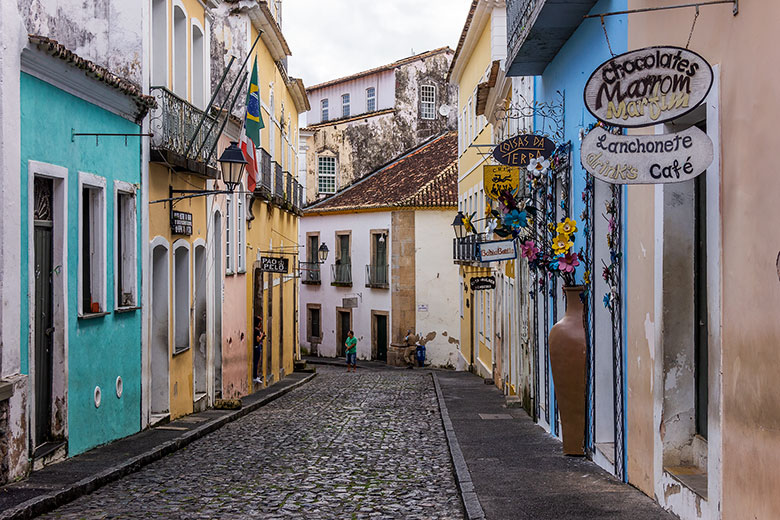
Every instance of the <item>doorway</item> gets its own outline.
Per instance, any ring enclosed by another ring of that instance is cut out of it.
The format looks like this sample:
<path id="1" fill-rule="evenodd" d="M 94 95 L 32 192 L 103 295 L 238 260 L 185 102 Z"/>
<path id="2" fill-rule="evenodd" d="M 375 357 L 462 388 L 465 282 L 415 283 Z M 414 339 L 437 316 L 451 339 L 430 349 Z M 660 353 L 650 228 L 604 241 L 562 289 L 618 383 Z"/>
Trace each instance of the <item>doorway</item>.
<path id="1" fill-rule="evenodd" d="M 372 311 L 372 334 L 373 340 L 372 351 L 374 359 L 385 362 L 387 361 L 388 337 L 388 332 L 387 328 L 388 320 L 388 315 L 386 312 L 378 311 Z"/>
<path id="2" fill-rule="evenodd" d="M 265 325 L 262 320 L 263 318 L 263 271 L 255 267 L 253 277 L 253 326 L 257 326 L 259 321 L 260 329 L 265 331 Z M 254 379 L 263 375 L 263 354 L 264 346 L 262 341 L 256 345 L 256 333 L 253 332 L 253 357 L 252 374 Z"/>
<path id="3" fill-rule="evenodd" d="M 214 284 L 213 291 L 214 327 L 212 344 L 213 346 L 213 399 L 222 399 L 222 315 L 223 281 L 222 253 L 223 249 L 222 240 L 222 221 L 220 212 L 215 212 L 213 216 L 213 227 L 214 233 L 213 246 L 213 260 Z"/>
<path id="4" fill-rule="evenodd" d="M 351 329 L 351 311 L 347 310 L 337 310 L 337 338 L 338 344 L 336 349 L 337 357 L 345 357 L 345 343 L 348 333 Z"/>
<path id="5" fill-rule="evenodd" d="M 53 288 L 52 279 L 53 261 L 53 220 L 35 220 L 34 227 L 35 319 L 34 355 L 35 427 L 34 448 L 52 440 L 51 404 L 53 392 L 52 385 L 53 355 Z M 51 183 L 51 180 L 40 180 Z"/>
<path id="6" fill-rule="evenodd" d="M 206 282 L 207 278 L 206 261 L 206 248 L 204 244 L 195 245 L 194 264 L 195 276 L 193 277 L 195 289 L 194 294 L 194 341 L 195 349 L 193 357 L 194 391 L 195 401 L 205 397 L 207 392 L 206 359 L 206 339 L 207 335 L 206 328 L 207 319 L 206 300 Z"/>
<path id="7" fill-rule="evenodd" d="M 169 384 L 168 377 L 169 355 L 169 273 L 168 248 L 163 243 L 153 247 L 152 254 L 152 321 L 151 332 L 152 336 L 151 363 L 151 415 L 160 415 L 167 414 L 169 410 Z"/>

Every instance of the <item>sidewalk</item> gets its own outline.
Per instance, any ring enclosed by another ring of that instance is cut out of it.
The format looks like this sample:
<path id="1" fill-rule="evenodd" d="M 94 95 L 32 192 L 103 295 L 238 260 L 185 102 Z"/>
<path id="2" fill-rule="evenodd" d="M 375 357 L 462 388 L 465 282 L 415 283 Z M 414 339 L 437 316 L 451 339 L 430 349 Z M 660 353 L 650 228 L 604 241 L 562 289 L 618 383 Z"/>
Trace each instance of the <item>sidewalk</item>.
<path id="1" fill-rule="evenodd" d="M 346 361 L 345 357 L 329 357 L 307 356 L 302 356 L 302 360 L 309 364 L 316 365 L 326 365 L 344 367 L 346 370 Z M 358 370 L 362 368 L 383 369 L 406 369 L 406 367 L 396 367 L 388 365 L 384 362 L 371 360 L 362 360 L 358 359 L 356 365 Z"/>
<path id="2" fill-rule="evenodd" d="M 25 519 L 40 515 L 122 477 L 183 447 L 195 440 L 216 430 L 227 423 L 244 416 L 312 379 L 317 374 L 295 372 L 274 385 L 242 398 L 242 408 L 238 410 L 210 410 L 189 415 L 168 423 L 104 445 L 59 463 L 53 464 L 33 473 L 25 480 L 0 488 L 0 519 Z"/>
<path id="3" fill-rule="evenodd" d="M 619 481 L 586 458 L 563 456 L 559 442 L 532 421 L 522 408 L 506 408 L 504 395 L 494 386 L 484 384 L 483 379 L 466 372 L 437 371 L 432 374 L 445 405 L 442 409 L 444 421 L 468 518 L 535 520 L 543 519 L 560 520 L 610 519 L 653 520 L 675 518 L 640 491 Z"/>

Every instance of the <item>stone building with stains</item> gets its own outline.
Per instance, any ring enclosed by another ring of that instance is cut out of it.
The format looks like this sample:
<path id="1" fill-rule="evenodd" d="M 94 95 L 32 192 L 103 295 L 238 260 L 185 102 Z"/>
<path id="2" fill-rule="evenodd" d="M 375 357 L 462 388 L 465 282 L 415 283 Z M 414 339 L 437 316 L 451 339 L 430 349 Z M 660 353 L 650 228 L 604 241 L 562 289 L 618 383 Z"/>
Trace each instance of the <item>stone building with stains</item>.
<path id="1" fill-rule="evenodd" d="M 301 264 L 301 346 L 312 354 L 327 357 L 343 356 L 346 333 L 353 329 L 358 340 L 357 358 L 385 361 L 389 364 L 403 364 L 404 339 L 409 329 L 427 339 L 427 362 L 435 366 L 456 367 L 459 345 L 456 316 L 458 312 L 457 287 L 458 269 L 450 260 L 450 226 L 457 202 L 457 137 L 455 132 L 447 132 L 405 152 L 335 195 L 307 207 L 301 220 L 301 236 L 305 244 L 301 254 L 307 261 Z M 318 251 L 323 243 L 331 251 L 323 264 L 318 263 Z"/>
<path id="2" fill-rule="evenodd" d="M 312 109 L 307 114 L 307 127 L 300 133 L 306 140 L 306 203 L 312 203 L 344 188 L 406 151 L 437 135 L 456 128 L 456 88 L 448 83 L 446 78 L 454 52 L 448 47 L 442 47 L 348 76 L 319 84 L 307 89 Z"/>

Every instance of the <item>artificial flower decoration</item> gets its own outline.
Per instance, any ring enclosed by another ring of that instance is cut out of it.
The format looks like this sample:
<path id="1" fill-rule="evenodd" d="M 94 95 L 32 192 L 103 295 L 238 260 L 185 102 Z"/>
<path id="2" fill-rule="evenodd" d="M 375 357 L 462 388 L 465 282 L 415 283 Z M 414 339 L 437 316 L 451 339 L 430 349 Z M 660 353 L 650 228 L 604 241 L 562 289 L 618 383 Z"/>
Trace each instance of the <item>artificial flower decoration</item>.
<path id="1" fill-rule="evenodd" d="M 515 209 L 507 213 L 503 218 L 503 222 L 505 226 L 515 229 L 527 226 L 527 213 L 524 211 L 520 211 Z"/>
<path id="2" fill-rule="evenodd" d="M 470 214 L 472 215 L 465 215 L 463 219 L 463 223 L 465 231 L 468 233 L 476 233 L 474 226 L 472 222 L 475 215 L 475 213 Z"/>
<path id="3" fill-rule="evenodd" d="M 527 169 L 531 174 L 533 178 L 538 178 L 544 175 L 548 170 L 550 165 L 550 161 L 541 157 L 537 158 L 532 158 L 528 164 Z"/>
<path id="4" fill-rule="evenodd" d="M 590 283 L 590 271 L 588 270 L 586 270 L 583 275 L 583 282 L 585 285 L 589 285 Z"/>
<path id="5" fill-rule="evenodd" d="M 557 234 L 563 234 L 570 235 L 577 231 L 577 222 L 567 217 L 565 220 L 557 225 Z"/>
<path id="6" fill-rule="evenodd" d="M 553 239 L 552 246 L 555 254 L 562 254 L 567 252 L 573 246 L 573 242 L 570 240 L 570 236 L 567 234 L 559 234 Z"/>
<path id="7" fill-rule="evenodd" d="M 536 244 L 534 240 L 528 240 L 520 245 L 521 251 L 521 256 L 525 258 L 529 261 L 534 261 L 537 257 L 540 251 Z"/>
<path id="8" fill-rule="evenodd" d="M 562 256 L 558 259 L 558 269 L 563 272 L 568 273 L 574 273 L 576 266 L 580 265 L 578 254 L 576 253 L 569 253 Z"/>

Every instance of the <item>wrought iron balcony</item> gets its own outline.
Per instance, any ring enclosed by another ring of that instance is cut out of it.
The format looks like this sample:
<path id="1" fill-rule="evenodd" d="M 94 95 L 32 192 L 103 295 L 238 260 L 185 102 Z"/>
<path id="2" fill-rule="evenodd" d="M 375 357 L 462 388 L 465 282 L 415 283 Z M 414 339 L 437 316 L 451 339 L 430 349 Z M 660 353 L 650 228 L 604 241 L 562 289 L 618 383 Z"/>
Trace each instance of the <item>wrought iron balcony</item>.
<path id="1" fill-rule="evenodd" d="M 597 0 L 572 0 L 568 1 L 552 0 L 506 0 L 507 16 L 507 76 L 525 76 L 540 75 L 581 23 L 585 14 L 596 4 Z"/>
<path id="2" fill-rule="evenodd" d="M 366 265 L 366 287 L 383 288 L 389 288 L 388 265 L 368 264 L 370 265 Z"/>
<path id="3" fill-rule="evenodd" d="M 352 286 L 352 280 L 351 263 L 339 263 L 331 265 L 331 275 L 332 285 L 339 285 Z"/>
<path id="4" fill-rule="evenodd" d="M 453 239 L 453 259 L 455 263 L 478 263 L 477 250 L 477 244 L 486 241 L 486 236 L 483 232 L 479 234 L 474 234 L 461 238 L 457 238 Z"/>
<path id="5" fill-rule="evenodd" d="M 283 199 L 284 183 L 284 175 L 280 164 L 273 162 L 272 165 L 274 169 L 273 178 L 273 197 L 278 200 L 279 203 L 281 203 Z"/>
<path id="6" fill-rule="evenodd" d="M 198 125 L 203 117 L 203 112 L 164 87 L 151 87 L 150 92 L 157 100 L 157 108 L 152 110 L 150 120 L 151 130 L 154 135 L 151 140 L 151 161 L 165 163 L 180 171 L 188 171 L 212 178 L 217 178 L 219 173 L 217 161 L 218 149 L 211 153 L 217 138 L 218 127 L 216 119 L 210 116 L 206 117 L 198 130 Z M 194 135 L 192 146 L 188 147 Z"/>
<path id="7" fill-rule="evenodd" d="M 301 280 L 302 284 L 315 284 L 319 285 L 321 282 L 321 275 L 320 264 L 316 262 L 300 262 Z"/>

